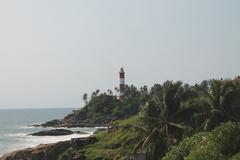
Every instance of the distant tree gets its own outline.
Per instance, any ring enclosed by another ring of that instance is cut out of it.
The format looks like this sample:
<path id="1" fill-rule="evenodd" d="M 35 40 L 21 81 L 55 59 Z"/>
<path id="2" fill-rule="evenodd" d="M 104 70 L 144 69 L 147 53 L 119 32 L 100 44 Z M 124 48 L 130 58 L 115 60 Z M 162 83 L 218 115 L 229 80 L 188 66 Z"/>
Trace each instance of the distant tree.
<path id="1" fill-rule="evenodd" d="M 146 85 L 144 85 L 144 86 L 140 88 L 140 92 L 141 96 L 146 97 L 148 97 L 149 93 L 148 94 L 148 89 Z"/>
<path id="2" fill-rule="evenodd" d="M 99 95 L 100 91 L 98 88 L 95 92 L 97 97 Z"/>
<path id="3" fill-rule="evenodd" d="M 127 84 L 125 87 L 125 97 L 129 98 L 134 97 L 140 96 L 140 91 L 139 93 L 138 88 L 133 85 L 128 86 Z"/>
<path id="4" fill-rule="evenodd" d="M 148 89 L 146 85 L 144 85 L 144 86 L 140 88 L 140 92 L 143 94 L 147 94 L 148 93 Z"/>
<path id="5" fill-rule="evenodd" d="M 113 92 L 109 89 L 107 90 L 108 94 L 108 95 L 113 96 Z"/>
<path id="6" fill-rule="evenodd" d="M 120 91 L 118 87 L 116 87 L 114 88 L 117 93 L 119 93 L 119 91 Z"/>
<path id="7" fill-rule="evenodd" d="M 97 90 L 92 92 L 91 99 L 93 99 L 98 96 L 99 96 L 100 90 L 98 88 Z"/>
<path id="8" fill-rule="evenodd" d="M 84 93 L 82 98 L 85 103 L 86 106 L 88 103 L 88 94 L 86 93 Z"/>
<path id="9" fill-rule="evenodd" d="M 92 98 L 96 97 L 96 92 L 94 90 L 91 95 L 91 99 L 94 99 Z"/>

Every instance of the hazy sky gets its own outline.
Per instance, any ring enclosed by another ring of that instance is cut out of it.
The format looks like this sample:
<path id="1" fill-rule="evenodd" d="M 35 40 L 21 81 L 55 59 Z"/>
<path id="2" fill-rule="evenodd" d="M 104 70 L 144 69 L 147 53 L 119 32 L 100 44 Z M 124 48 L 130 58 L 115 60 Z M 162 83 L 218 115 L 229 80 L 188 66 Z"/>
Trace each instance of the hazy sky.
<path id="1" fill-rule="evenodd" d="M 15 107 L 77 107 L 82 105 L 82 94 L 86 92 L 90 94 L 94 90 L 98 89 L 102 90 L 111 89 L 118 85 L 118 72 L 121 66 L 125 67 L 126 75 L 126 83 L 138 86 L 160 83 L 168 79 L 173 80 L 180 80 L 191 83 L 199 82 L 205 79 L 225 77 L 230 78 L 240 74 L 240 0 L 235 0 L 0 0 L 0 108 Z"/>

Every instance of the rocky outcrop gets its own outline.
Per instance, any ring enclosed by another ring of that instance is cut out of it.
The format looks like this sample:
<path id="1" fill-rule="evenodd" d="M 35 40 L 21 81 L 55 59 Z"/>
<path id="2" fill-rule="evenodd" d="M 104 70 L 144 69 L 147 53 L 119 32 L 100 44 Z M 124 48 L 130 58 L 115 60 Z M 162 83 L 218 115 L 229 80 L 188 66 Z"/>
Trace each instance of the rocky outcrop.
<path id="1" fill-rule="evenodd" d="M 1 160 L 30 160 L 28 159 L 35 160 L 56 160 L 58 159 L 58 155 L 63 152 L 72 145 L 67 141 L 65 142 L 60 142 L 53 144 L 42 144 L 34 148 L 30 148 L 13 152 L 5 155 L 1 158 L 0 159 Z"/>
<path id="2" fill-rule="evenodd" d="M 72 118 L 74 119 L 67 119 L 65 118 L 61 120 L 55 120 L 49 121 L 39 125 L 33 125 L 36 127 L 40 126 L 45 127 L 65 127 L 69 128 L 80 127 L 107 127 L 107 124 L 108 126 L 110 120 L 108 121 L 109 120 L 97 121 L 93 121 L 89 119 L 83 120 Z"/>
<path id="3" fill-rule="evenodd" d="M 67 149 L 70 147 L 74 147 L 80 149 L 87 145 L 92 144 L 97 142 L 97 139 L 94 137 L 89 137 L 87 138 L 76 138 L 72 139 L 69 141 L 60 142 L 52 144 L 42 144 L 36 147 L 32 148 L 25 149 L 12 152 L 3 156 L 0 160 L 57 160 L 60 154 L 61 154 Z M 76 154 L 75 158 L 76 160 L 80 160 L 84 159 L 84 156 L 81 155 L 77 156 Z"/>
<path id="4" fill-rule="evenodd" d="M 46 127 L 49 126 L 59 126 L 63 123 L 62 122 L 61 120 L 54 119 L 56 120 L 49 121 L 41 125 L 45 127 L 46 125 Z"/>
<path id="5" fill-rule="evenodd" d="M 113 117 L 110 115 L 103 116 L 100 118 L 95 118 L 87 117 L 86 112 L 81 112 L 81 110 L 77 111 L 75 111 L 72 113 L 68 115 L 62 119 L 58 120 L 59 119 L 52 120 L 39 125 L 34 125 L 32 126 L 39 127 L 37 126 L 46 127 L 69 127 L 67 128 L 76 127 L 107 127 L 109 123 L 111 123 L 117 117 Z"/>
<path id="6" fill-rule="evenodd" d="M 62 129 L 55 129 L 51 130 L 48 130 L 37 132 L 29 135 L 36 136 L 57 136 L 70 135 L 74 133 L 73 131 Z"/>
<path id="7" fill-rule="evenodd" d="M 106 127 L 109 122 L 109 121 L 105 120 L 107 121 L 91 122 L 92 121 L 88 119 L 84 120 L 81 120 L 73 118 L 74 119 L 67 119 L 65 118 L 61 120 L 55 120 L 49 121 L 39 125 L 34 125 L 32 126 L 39 127 L 37 126 L 48 127 L 66 127 L 70 128 L 77 127 Z M 69 116 L 68 118 L 70 118 Z"/>

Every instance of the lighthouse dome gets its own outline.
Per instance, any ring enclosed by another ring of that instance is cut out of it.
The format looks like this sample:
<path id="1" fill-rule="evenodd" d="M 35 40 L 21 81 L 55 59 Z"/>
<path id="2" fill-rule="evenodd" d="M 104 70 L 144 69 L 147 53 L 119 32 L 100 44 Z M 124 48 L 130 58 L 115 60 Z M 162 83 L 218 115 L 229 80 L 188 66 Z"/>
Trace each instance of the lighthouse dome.
<path id="1" fill-rule="evenodd" d="M 121 67 L 120 72 L 123 73 L 124 73 L 124 71 L 123 67 Z"/>

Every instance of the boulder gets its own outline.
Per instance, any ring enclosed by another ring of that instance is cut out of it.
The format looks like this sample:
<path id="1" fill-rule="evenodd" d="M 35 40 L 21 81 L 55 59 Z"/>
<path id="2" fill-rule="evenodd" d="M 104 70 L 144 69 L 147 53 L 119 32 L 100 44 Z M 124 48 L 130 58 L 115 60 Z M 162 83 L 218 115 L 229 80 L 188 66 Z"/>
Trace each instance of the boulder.
<path id="1" fill-rule="evenodd" d="M 37 132 L 29 135 L 36 136 L 57 136 L 70 135 L 74 133 L 73 131 L 62 129 L 55 129 L 51 130 L 48 130 Z"/>
<path id="2" fill-rule="evenodd" d="M 49 121 L 42 124 L 40 126 L 46 127 L 51 126 L 59 126 L 63 123 L 62 122 L 61 120 L 54 119 L 56 120 Z"/>

